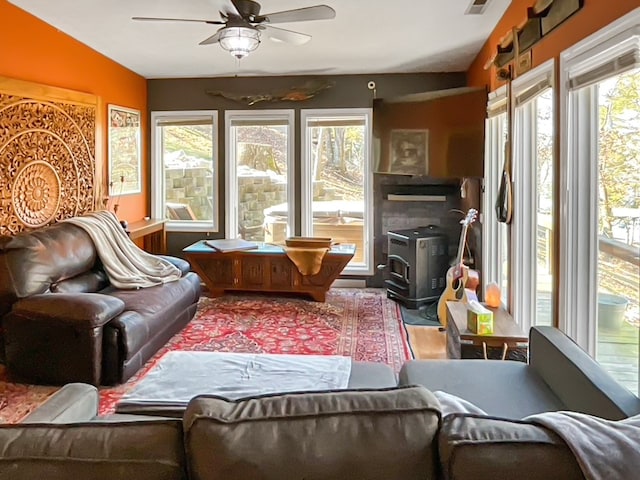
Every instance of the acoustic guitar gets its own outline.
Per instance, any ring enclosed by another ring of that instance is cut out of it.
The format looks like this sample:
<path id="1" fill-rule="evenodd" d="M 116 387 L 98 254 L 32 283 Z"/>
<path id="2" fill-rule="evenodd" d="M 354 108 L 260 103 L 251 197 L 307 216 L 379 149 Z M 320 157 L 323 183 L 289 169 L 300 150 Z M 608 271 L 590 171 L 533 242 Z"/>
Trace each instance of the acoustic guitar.
<path id="1" fill-rule="evenodd" d="M 477 272 L 469 268 L 463 264 L 463 255 L 466 239 L 468 227 L 474 222 L 477 216 L 477 210 L 471 208 L 468 212 L 465 218 L 461 220 L 462 228 L 458 246 L 458 252 L 454 263 L 448 270 L 446 274 L 446 286 L 438 301 L 437 312 L 439 322 L 446 327 L 447 320 L 446 301 L 459 301 L 463 299 L 466 288 L 475 291 L 479 283 L 479 276 Z"/>

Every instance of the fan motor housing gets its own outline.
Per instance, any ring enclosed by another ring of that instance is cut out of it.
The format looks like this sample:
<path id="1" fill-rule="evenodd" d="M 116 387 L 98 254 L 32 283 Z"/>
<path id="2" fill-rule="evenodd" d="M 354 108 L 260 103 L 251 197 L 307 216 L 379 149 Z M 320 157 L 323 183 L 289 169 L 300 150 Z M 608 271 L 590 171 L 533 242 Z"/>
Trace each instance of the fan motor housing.
<path id="1" fill-rule="evenodd" d="M 242 16 L 243 18 L 256 17 L 259 15 L 261 6 L 260 4 L 252 0 L 234 0 L 233 3 L 236 7 L 238 11 Z"/>

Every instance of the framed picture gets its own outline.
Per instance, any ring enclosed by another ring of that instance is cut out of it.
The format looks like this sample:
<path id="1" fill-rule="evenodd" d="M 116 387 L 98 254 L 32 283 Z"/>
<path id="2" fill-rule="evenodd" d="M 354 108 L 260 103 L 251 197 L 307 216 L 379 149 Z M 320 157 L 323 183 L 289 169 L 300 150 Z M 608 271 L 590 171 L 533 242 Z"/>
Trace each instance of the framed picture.
<path id="1" fill-rule="evenodd" d="M 393 174 L 414 175 L 426 175 L 428 172 L 428 130 L 390 130 L 390 136 L 389 173 Z"/>
<path id="2" fill-rule="evenodd" d="M 109 167 L 109 194 L 117 196 L 137 193 L 141 193 L 141 147 L 140 142 L 141 130 L 140 111 L 114 105 L 109 105 L 108 109 L 109 127 L 108 133 L 109 139 L 108 149 Z"/>
<path id="3" fill-rule="evenodd" d="M 582 8 L 584 4 L 584 0 L 554 0 L 549 11 L 541 20 L 541 32 L 543 36 L 546 35 L 576 12 Z"/>

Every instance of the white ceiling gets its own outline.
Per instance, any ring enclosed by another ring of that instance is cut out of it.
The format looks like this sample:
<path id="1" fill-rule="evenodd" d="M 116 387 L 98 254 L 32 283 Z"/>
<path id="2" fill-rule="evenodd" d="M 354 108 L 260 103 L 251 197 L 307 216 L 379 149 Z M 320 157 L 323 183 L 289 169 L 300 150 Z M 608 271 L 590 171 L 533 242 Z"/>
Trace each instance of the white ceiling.
<path id="1" fill-rule="evenodd" d="M 133 22 L 131 16 L 196 18 L 219 21 L 220 0 L 8 0 L 14 4 L 144 77 L 153 78 L 272 75 L 436 72 L 466 71 L 511 0 L 490 0 L 486 11 L 480 15 L 464 15 L 472 0 L 262 0 L 261 14 L 325 3 L 336 10 L 336 19 L 282 24 L 278 27 L 313 35 L 312 40 L 303 46 L 276 43 L 264 37 L 257 50 L 239 62 L 217 44 L 202 46 L 197 44 L 213 34 L 219 27 L 215 25 L 171 22 Z"/>

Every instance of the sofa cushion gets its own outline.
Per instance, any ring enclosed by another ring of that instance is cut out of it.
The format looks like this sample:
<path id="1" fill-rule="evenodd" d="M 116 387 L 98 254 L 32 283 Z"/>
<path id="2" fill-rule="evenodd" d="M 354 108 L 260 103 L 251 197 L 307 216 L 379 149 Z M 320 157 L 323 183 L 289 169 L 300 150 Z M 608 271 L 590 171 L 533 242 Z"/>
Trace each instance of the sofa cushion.
<path id="1" fill-rule="evenodd" d="M 232 480 L 259 479 L 263 480 L 302 479 L 344 480 L 352 478 L 390 480 L 406 480 L 434 478 L 435 462 L 433 445 L 440 417 L 435 397 L 423 387 L 414 387 L 377 390 L 356 390 L 284 394 L 231 401 L 209 396 L 198 396 L 191 401 L 184 416 L 185 446 L 191 477 L 200 480 Z"/>
<path id="2" fill-rule="evenodd" d="M 526 478 L 528 480 L 547 480 L 552 479 L 575 480 L 585 480 L 576 460 L 569 448 L 557 435 L 543 428 L 526 422 L 464 414 L 453 414 L 444 418 L 438 436 L 439 459 L 445 478 L 460 480 L 485 480 Z"/>
<path id="3" fill-rule="evenodd" d="M 181 421 L 175 420 L 112 423 L 51 424 L 9 425 L 0 426 L 0 477 L 15 480 L 31 480 L 40 478 L 50 480 L 86 479 L 99 480 L 186 480 Z"/>
<path id="4" fill-rule="evenodd" d="M 10 302 L 0 301 L 0 316 L 10 309 L 10 304 L 17 299 L 49 291 L 51 285 L 65 279 L 74 277 L 89 270 L 94 266 L 97 256 L 93 243 L 88 235 L 81 229 L 67 223 L 60 223 L 41 229 L 20 233 L 12 237 L 1 237 L 0 242 L 0 300 L 6 299 Z"/>
<path id="5" fill-rule="evenodd" d="M 51 293 L 88 293 L 97 292 L 105 288 L 109 285 L 109 281 L 104 270 L 93 270 L 79 274 L 80 275 L 51 284 L 50 289 Z"/>
<path id="6" fill-rule="evenodd" d="M 178 280 L 153 287 L 145 288 L 143 294 L 138 290 L 120 290 L 111 286 L 101 291 L 101 293 L 118 299 L 124 302 L 125 307 L 123 313 L 108 324 L 106 328 L 115 328 L 120 330 L 121 342 L 125 359 L 131 358 L 157 335 L 161 335 L 166 329 L 171 328 L 176 318 L 193 304 L 197 303 L 200 295 L 199 279 L 196 274 L 190 273 Z"/>
<path id="7" fill-rule="evenodd" d="M 483 360 L 413 360 L 405 363 L 400 372 L 399 385 L 415 384 L 422 385 L 432 391 L 441 390 L 465 399 L 491 415 L 515 419 L 519 419 L 532 414 L 547 411 L 562 410 L 564 406 L 542 379 L 525 363 L 513 361 Z"/>

